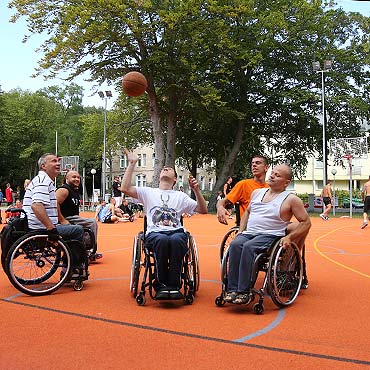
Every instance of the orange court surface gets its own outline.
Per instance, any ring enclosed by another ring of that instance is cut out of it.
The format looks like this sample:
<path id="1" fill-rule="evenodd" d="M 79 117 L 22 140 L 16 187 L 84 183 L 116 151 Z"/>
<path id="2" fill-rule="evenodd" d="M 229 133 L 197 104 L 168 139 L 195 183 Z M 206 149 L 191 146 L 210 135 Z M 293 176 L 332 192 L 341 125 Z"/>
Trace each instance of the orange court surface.
<path id="1" fill-rule="evenodd" d="M 69 283 L 51 295 L 39 297 L 25 296 L 12 286 L 4 273 L 0 273 L 0 315 L 1 319 L 0 370 L 93 369 L 161 370 L 166 369 L 221 369 L 225 370 L 256 369 L 370 369 L 370 227 L 360 230 L 362 219 L 333 218 L 326 222 L 317 217 L 312 218 L 312 227 L 306 243 L 306 255 L 309 289 L 302 291 L 292 306 L 279 310 L 267 296 L 265 300 L 265 312 L 261 315 L 253 314 L 253 303 L 247 306 L 228 305 L 217 307 L 214 301 L 221 291 L 219 256 L 219 243 L 229 227 L 218 223 L 215 215 L 196 215 L 184 219 L 184 225 L 196 240 L 200 263 L 200 288 L 192 305 L 184 305 L 182 301 L 162 302 L 151 300 L 148 294 L 145 306 L 138 306 L 129 289 L 133 238 L 143 227 L 143 218 L 131 223 L 99 224 L 99 250 L 105 258 L 90 266 L 90 276 L 82 291 L 74 291 Z"/>

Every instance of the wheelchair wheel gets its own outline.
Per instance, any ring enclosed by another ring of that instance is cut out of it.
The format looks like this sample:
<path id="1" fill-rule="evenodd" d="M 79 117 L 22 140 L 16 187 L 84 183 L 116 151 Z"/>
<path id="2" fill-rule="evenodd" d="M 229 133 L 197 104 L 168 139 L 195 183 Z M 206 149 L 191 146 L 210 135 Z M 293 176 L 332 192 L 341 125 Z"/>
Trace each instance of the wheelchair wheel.
<path id="1" fill-rule="evenodd" d="M 298 247 L 293 242 L 290 247 L 286 248 L 280 246 L 278 241 L 273 248 L 270 257 L 270 261 L 268 271 L 268 288 L 273 301 L 277 306 L 282 307 L 292 304 L 298 295 L 302 282 L 302 261 Z"/>
<path id="2" fill-rule="evenodd" d="M 134 298 L 136 298 L 138 292 L 140 273 L 143 263 L 142 259 L 143 249 L 144 234 L 145 233 L 141 232 L 135 237 L 133 246 L 132 263 L 131 267 L 130 284 L 130 290 Z"/>
<path id="3" fill-rule="evenodd" d="M 38 296 L 50 294 L 60 288 L 66 281 L 70 274 L 72 261 L 70 248 L 60 240 L 56 245 L 47 240 L 47 235 L 33 234 L 26 234 L 25 236 L 16 241 L 10 249 L 7 258 L 7 274 L 10 281 L 15 288 L 26 294 L 34 296 Z"/>
<path id="4" fill-rule="evenodd" d="M 199 263 L 197 247 L 194 238 L 190 235 L 189 234 L 188 243 L 189 248 L 188 265 L 188 280 L 190 289 L 192 292 L 194 296 L 199 289 L 200 281 L 200 276 Z M 192 286 L 192 288 L 190 284 L 194 285 Z"/>
<path id="5" fill-rule="evenodd" d="M 239 230 L 239 226 L 235 226 L 228 230 L 228 231 L 223 238 L 220 247 L 220 264 L 222 264 L 223 257 L 226 252 L 228 249 L 231 242 L 232 242 Z"/>

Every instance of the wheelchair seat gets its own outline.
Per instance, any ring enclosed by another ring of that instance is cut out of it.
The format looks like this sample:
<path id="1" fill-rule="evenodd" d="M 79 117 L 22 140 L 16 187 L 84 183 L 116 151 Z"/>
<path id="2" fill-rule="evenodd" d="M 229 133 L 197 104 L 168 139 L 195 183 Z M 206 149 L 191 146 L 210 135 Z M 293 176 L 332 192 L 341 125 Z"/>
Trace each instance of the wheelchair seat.
<path id="1" fill-rule="evenodd" d="M 138 305 L 143 305 L 147 302 L 145 296 L 147 287 L 151 299 L 160 301 L 165 300 L 183 300 L 185 304 L 192 304 L 195 296 L 199 288 L 199 265 L 197 248 L 194 238 L 187 231 L 188 251 L 184 257 L 181 274 L 182 283 L 182 287 L 181 291 L 170 288 L 161 288 L 156 280 L 156 266 L 154 254 L 151 248 L 148 248 L 145 244 L 146 220 L 146 215 L 144 218 L 144 231 L 139 232 L 135 237 L 133 247 L 130 286 L 130 290 Z"/>
<path id="2" fill-rule="evenodd" d="M 292 242 L 289 247 L 284 247 L 280 246 L 281 237 L 277 237 L 267 251 L 262 253 L 258 254 L 254 262 L 251 278 L 251 286 L 250 299 L 247 304 L 254 300 L 256 296 L 260 296 L 258 302 L 254 304 L 253 309 L 256 314 L 262 314 L 264 311 L 264 297 L 267 292 L 275 305 L 279 307 L 283 307 L 291 305 L 297 297 L 301 288 L 303 277 L 303 262 L 300 251 L 296 244 Z M 216 297 L 215 304 L 221 307 L 226 303 L 225 298 L 227 290 L 229 262 L 229 251 L 227 248 L 223 254 L 221 266 L 221 272 L 222 290 L 220 295 Z M 256 289 L 255 285 L 260 271 L 265 273 L 261 289 Z"/>

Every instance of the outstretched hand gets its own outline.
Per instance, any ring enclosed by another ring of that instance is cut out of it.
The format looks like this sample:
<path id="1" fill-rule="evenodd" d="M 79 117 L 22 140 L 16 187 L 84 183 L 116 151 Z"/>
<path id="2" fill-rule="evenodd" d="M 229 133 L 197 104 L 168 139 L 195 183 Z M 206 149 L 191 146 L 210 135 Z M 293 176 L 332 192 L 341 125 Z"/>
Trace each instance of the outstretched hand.
<path id="1" fill-rule="evenodd" d="M 196 179 L 191 175 L 189 175 L 188 182 L 191 189 L 195 190 L 199 189 L 199 185 Z"/>
<path id="2" fill-rule="evenodd" d="M 127 158 L 129 163 L 135 164 L 138 160 L 138 155 L 133 153 L 134 152 L 131 152 L 126 148 L 123 149 L 124 154 L 126 154 Z"/>

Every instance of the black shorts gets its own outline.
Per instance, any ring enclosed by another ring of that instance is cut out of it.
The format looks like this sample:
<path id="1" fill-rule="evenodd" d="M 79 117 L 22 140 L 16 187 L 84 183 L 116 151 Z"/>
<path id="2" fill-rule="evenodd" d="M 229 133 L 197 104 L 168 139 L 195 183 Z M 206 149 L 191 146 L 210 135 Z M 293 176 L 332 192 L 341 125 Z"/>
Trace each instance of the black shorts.
<path id="1" fill-rule="evenodd" d="M 366 196 L 364 202 L 364 213 L 369 213 L 370 209 L 370 196 Z"/>
<path id="2" fill-rule="evenodd" d="M 329 197 L 323 197 L 323 202 L 325 205 L 326 206 L 330 204 L 331 204 L 331 198 Z"/>
<path id="3" fill-rule="evenodd" d="M 108 217 L 104 219 L 103 223 L 113 223 L 112 219 L 110 218 L 112 217 Z"/>

